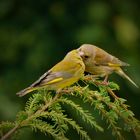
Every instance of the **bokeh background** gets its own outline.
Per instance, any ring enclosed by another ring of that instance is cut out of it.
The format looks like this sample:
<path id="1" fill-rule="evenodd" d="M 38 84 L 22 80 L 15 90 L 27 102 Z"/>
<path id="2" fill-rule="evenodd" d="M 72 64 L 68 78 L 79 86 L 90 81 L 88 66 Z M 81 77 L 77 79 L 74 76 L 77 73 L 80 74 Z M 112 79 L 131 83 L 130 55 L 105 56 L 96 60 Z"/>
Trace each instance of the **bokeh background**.
<path id="1" fill-rule="evenodd" d="M 29 85 L 50 68 L 64 57 L 67 52 L 73 49 L 78 48 L 81 44 L 86 43 L 94 44 L 104 49 L 128 63 L 132 66 L 128 67 L 126 72 L 140 87 L 140 15 L 139 17 L 140 9 L 140 4 L 139 0 L 125 0 L 121 1 L 115 0 L 111 0 L 107 1 L 103 0 L 94 1 L 76 0 L 67 1 L 55 0 L 21 0 L 23 1 L 15 0 L 0 0 L 0 120 L 4 121 L 8 120 L 11 121 L 15 120 L 16 115 L 18 111 L 24 108 L 24 105 L 29 96 L 21 98 L 17 97 L 15 93 Z M 119 96 L 128 100 L 127 103 L 131 106 L 130 108 L 135 114 L 138 119 L 140 119 L 140 89 L 138 89 L 125 80 L 114 74 L 109 79 L 118 83 L 121 89 L 118 93 Z M 39 133 L 32 133 L 29 129 L 21 134 L 20 139 L 32 140 L 47 139 L 47 137 Z M 109 139 L 113 140 L 114 139 L 109 132 L 103 134 L 101 133 L 97 134 L 95 130 L 87 127 L 90 134 L 96 139 Z M 69 133 L 72 140 L 75 140 L 75 133 L 72 129 Z M 128 139 L 135 139 L 131 135 Z M 70 109 L 68 113 L 72 113 Z"/>

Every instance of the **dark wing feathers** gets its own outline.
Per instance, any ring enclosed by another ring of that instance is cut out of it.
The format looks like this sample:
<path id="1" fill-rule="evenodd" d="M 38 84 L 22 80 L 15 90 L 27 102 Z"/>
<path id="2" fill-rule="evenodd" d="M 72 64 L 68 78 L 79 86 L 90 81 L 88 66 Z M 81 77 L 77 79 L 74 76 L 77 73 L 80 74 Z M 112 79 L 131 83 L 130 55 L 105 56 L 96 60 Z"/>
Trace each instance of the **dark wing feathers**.
<path id="1" fill-rule="evenodd" d="M 52 72 L 48 71 L 42 75 L 38 80 L 33 83 L 30 87 L 34 87 L 40 84 L 40 82 L 48 76 L 48 75 Z"/>
<path id="2" fill-rule="evenodd" d="M 72 74 L 64 72 L 55 72 L 49 71 L 47 72 L 41 76 L 38 80 L 33 83 L 30 87 L 42 86 L 46 84 L 47 86 L 47 82 L 48 83 L 56 79 L 56 83 L 57 81 L 57 79 L 62 78 L 63 79 L 72 77 Z"/>

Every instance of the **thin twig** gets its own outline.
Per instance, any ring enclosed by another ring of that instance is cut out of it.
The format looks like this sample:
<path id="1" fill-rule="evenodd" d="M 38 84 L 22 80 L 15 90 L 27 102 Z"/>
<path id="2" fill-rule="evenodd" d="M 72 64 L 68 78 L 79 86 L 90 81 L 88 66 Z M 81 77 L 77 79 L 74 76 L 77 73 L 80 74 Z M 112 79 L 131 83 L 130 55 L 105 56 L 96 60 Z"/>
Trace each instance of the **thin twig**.
<path id="1" fill-rule="evenodd" d="M 21 125 L 18 125 L 16 126 L 6 133 L 0 140 L 5 140 L 9 138 L 20 126 Z"/>
<path id="2" fill-rule="evenodd" d="M 109 93 L 113 98 L 118 100 L 119 98 L 120 97 L 116 96 L 114 92 L 109 88 L 107 88 L 108 93 Z"/>

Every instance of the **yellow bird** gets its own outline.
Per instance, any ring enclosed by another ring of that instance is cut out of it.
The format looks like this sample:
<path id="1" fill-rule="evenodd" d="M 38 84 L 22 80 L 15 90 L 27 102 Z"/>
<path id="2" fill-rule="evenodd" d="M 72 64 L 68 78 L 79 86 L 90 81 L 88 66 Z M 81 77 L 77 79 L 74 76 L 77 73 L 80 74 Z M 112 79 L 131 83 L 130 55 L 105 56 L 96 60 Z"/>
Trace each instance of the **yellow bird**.
<path id="1" fill-rule="evenodd" d="M 65 56 L 63 60 L 58 63 L 48 71 L 44 74 L 36 81 L 30 86 L 17 93 L 18 97 L 19 95 L 20 97 L 25 95 L 32 91 L 37 90 L 41 88 L 45 88 L 49 90 L 54 90 L 59 91 L 64 88 L 71 85 L 76 82 L 84 75 L 85 67 L 84 63 L 83 62 L 81 57 L 80 56 L 78 51 L 76 50 L 72 50 Z"/>
<path id="2" fill-rule="evenodd" d="M 82 44 L 77 50 L 79 51 L 80 55 L 82 58 L 84 62 L 85 66 L 85 71 L 89 72 L 89 73 L 103 77 L 105 77 L 104 83 L 105 82 L 107 82 L 108 75 L 109 75 L 114 72 L 115 72 L 119 75 L 128 80 L 134 85 L 137 87 L 139 87 L 130 79 L 131 78 L 127 76 L 121 68 L 121 67 L 125 66 L 129 66 L 130 65 L 124 62 L 123 62 L 114 56 L 108 53 L 102 49 L 94 45 L 88 44 Z"/>

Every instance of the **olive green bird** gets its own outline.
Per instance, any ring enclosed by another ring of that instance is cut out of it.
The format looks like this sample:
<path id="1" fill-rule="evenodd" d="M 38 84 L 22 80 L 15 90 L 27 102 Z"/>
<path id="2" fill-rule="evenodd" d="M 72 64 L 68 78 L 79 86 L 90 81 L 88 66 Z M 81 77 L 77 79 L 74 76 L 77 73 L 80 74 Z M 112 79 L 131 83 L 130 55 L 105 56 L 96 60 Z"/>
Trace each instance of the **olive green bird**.
<path id="1" fill-rule="evenodd" d="M 44 74 L 36 81 L 33 84 L 17 93 L 18 96 L 23 96 L 35 90 L 37 90 L 41 88 L 45 88 L 49 90 L 54 90 L 59 91 L 64 88 L 71 85 L 76 82 L 84 75 L 85 67 L 84 63 L 83 62 L 81 57 L 80 56 L 78 51 L 76 50 L 72 50 L 65 56 L 63 60 L 58 63 L 48 71 Z"/>
<path id="2" fill-rule="evenodd" d="M 105 77 L 105 82 L 107 81 L 108 75 L 112 74 L 113 72 L 117 73 L 117 74 L 131 82 L 131 83 L 137 87 L 138 87 L 131 79 L 131 78 L 127 76 L 124 72 L 121 67 L 125 66 L 129 66 L 130 65 L 124 62 L 123 62 L 114 56 L 108 53 L 102 49 L 94 45 L 86 44 L 82 44 L 77 50 L 79 51 L 80 55 L 82 58 L 84 62 L 85 66 L 85 71 L 90 73 L 101 77 Z"/>

